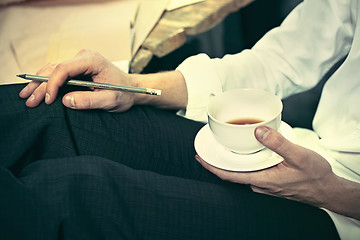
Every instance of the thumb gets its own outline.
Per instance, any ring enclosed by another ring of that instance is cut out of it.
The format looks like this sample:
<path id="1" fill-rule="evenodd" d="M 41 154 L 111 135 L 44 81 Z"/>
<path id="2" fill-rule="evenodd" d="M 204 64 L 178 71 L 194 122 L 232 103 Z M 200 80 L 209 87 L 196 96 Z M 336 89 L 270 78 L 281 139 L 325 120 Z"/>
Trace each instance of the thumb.
<path id="1" fill-rule="evenodd" d="M 255 129 L 255 135 L 256 139 L 266 147 L 275 152 L 281 156 L 289 162 L 292 162 L 298 154 L 297 154 L 299 151 L 299 147 L 288 140 L 284 137 L 278 132 L 271 128 L 266 126 L 260 126 Z"/>
<path id="2" fill-rule="evenodd" d="M 98 109 L 113 110 L 117 107 L 117 103 L 113 100 L 117 99 L 115 94 L 114 91 L 102 90 L 100 91 L 81 91 L 73 92 L 69 93 L 64 96 L 62 101 L 65 106 L 74 109 Z"/>

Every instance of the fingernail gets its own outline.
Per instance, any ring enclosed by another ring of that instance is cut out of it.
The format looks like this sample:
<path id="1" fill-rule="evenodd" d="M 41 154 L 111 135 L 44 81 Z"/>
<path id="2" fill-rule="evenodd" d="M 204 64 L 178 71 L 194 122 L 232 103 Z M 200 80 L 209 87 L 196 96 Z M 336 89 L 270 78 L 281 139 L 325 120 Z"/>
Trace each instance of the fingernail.
<path id="1" fill-rule="evenodd" d="M 258 127 L 255 132 L 256 136 L 259 140 L 265 140 L 266 136 L 267 137 L 270 132 L 268 128 L 266 127 Z"/>
<path id="2" fill-rule="evenodd" d="M 31 102 L 35 100 L 35 95 L 32 94 L 28 99 L 29 102 Z"/>
<path id="3" fill-rule="evenodd" d="M 46 93 L 45 98 L 45 102 L 48 103 L 49 103 L 50 99 L 50 94 L 48 93 Z"/>
<path id="4" fill-rule="evenodd" d="M 66 95 L 64 100 L 66 103 L 66 105 L 70 105 L 71 108 L 75 108 L 75 101 L 74 96 L 70 95 Z"/>
<path id="5" fill-rule="evenodd" d="M 26 87 L 21 90 L 20 94 L 26 94 L 27 93 L 29 89 L 27 85 Z"/>

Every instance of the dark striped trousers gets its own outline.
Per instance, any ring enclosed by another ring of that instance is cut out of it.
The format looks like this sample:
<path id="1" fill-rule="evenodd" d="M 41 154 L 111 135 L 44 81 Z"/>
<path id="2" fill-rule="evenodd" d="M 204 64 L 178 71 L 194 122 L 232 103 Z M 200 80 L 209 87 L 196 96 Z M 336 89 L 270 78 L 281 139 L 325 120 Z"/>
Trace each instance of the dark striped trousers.
<path id="1" fill-rule="evenodd" d="M 19 98 L 18 93 L 24 85 L 0 86 L 0 239 L 267 239 L 334 239 L 339 238 L 334 225 L 329 217 L 324 211 L 301 203 L 254 193 L 246 186 L 222 181 L 201 167 L 194 158 L 195 152 L 193 145 L 194 137 L 203 124 L 176 116 L 174 112 L 157 109 L 145 106 L 136 106 L 124 113 L 110 113 L 98 110 L 86 111 L 78 111 L 65 108 L 61 103 L 60 98 L 52 105 L 43 104 L 33 109 L 25 107 L 25 100 Z M 61 90 L 60 95 L 69 90 L 65 87 Z"/>

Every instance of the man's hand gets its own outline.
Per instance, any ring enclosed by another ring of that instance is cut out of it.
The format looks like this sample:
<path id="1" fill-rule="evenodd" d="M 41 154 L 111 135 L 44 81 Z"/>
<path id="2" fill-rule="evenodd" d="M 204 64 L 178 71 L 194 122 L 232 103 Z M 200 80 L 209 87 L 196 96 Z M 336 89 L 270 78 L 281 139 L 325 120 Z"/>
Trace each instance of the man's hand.
<path id="1" fill-rule="evenodd" d="M 196 158 L 204 167 L 222 179 L 243 184 L 249 184 L 253 191 L 260 193 L 281 197 L 310 204 L 311 205 L 324 208 L 355 219 L 360 220 L 360 184 L 340 177 L 333 173 L 330 165 L 327 160 L 315 152 L 292 143 L 286 139 L 279 133 L 272 129 L 267 127 L 258 127 L 255 131 L 256 138 L 264 145 L 284 158 L 283 162 L 271 168 L 253 172 L 232 172 L 219 169 L 208 164 L 197 155 Z"/>
<path id="2" fill-rule="evenodd" d="M 219 169 L 208 164 L 198 156 L 195 157 L 204 167 L 222 179 L 238 183 L 247 184 L 251 185 L 252 191 L 286 198 L 311 204 L 317 206 L 323 206 L 327 196 L 329 188 L 328 184 L 332 182 L 335 177 L 327 160 L 315 152 L 292 143 L 286 139 L 279 133 L 272 129 L 267 127 L 260 127 L 255 130 L 255 135 L 258 140 L 267 147 L 277 153 L 285 160 L 276 166 L 263 170 L 252 172 L 232 172 Z"/>
<path id="3" fill-rule="evenodd" d="M 50 76 L 48 83 L 42 83 L 34 81 L 29 83 L 18 95 L 22 98 L 28 98 L 26 105 L 29 107 L 36 107 L 45 97 L 45 102 L 49 104 L 53 103 L 57 95 L 59 87 L 61 87 L 67 79 L 81 75 L 90 77 L 95 82 L 115 84 L 130 86 L 136 86 L 136 81 L 132 80 L 129 74 L 125 73 L 111 63 L 99 54 L 88 50 L 82 50 L 73 59 L 57 64 L 48 64 L 36 73 L 37 75 Z M 134 103 L 134 94 L 126 92 L 96 89 L 93 91 L 83 91 L 71 92 L 65 95 L 62 100 L 63 104 L 67 107 L 75 109 L 104 109 L 109 111 L 120 112 L 128 110 Z"/>

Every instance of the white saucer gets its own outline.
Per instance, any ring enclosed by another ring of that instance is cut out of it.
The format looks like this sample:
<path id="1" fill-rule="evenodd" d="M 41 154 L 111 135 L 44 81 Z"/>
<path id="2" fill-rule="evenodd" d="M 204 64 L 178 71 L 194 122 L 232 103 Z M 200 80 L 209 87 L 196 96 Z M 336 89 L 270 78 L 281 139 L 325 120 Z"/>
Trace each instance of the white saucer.
<path id="1" fill-rule="evenodd" d="M 237 154 L 230 151 L 226 149 L 218 143 L 213 136 L 208 124 L 199 131 L 195 138 L 194 144 L 197 154 L 205 161 L 211 165 L 218 168 L 231 171 L 254 171 L 263 169 L 268 168 L 277 164 L 283 161 L 283 158 L 274 152 L 267 148 L 255 153 L 251 154 Z M 294 132 L 292 128 L 286 123 L 282 121 L 279 132 L 286 138 L 292 142 L 296 142 L 296 137 Z"/>

